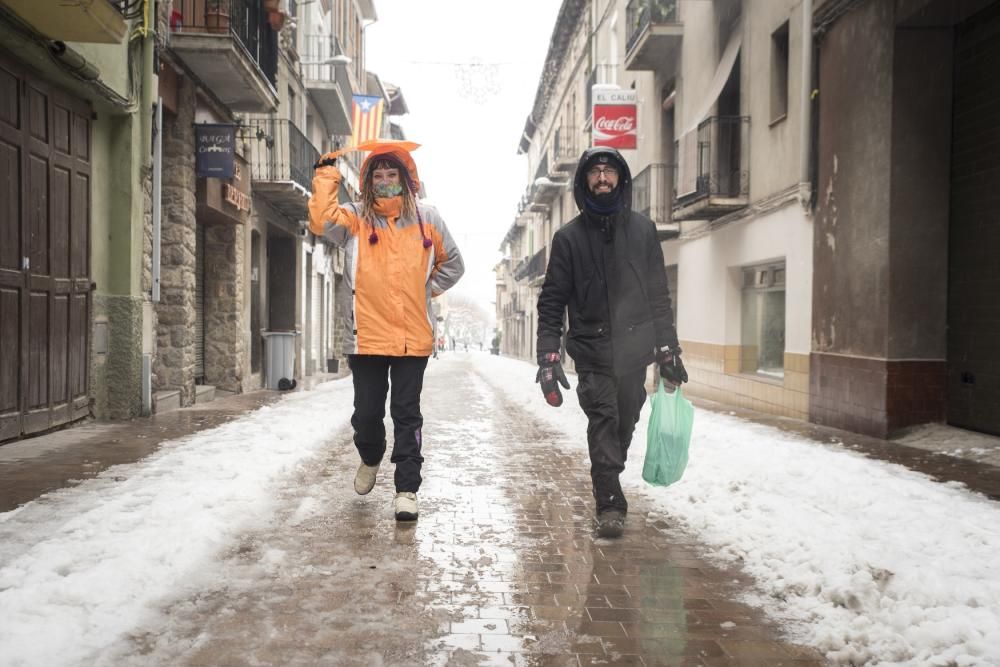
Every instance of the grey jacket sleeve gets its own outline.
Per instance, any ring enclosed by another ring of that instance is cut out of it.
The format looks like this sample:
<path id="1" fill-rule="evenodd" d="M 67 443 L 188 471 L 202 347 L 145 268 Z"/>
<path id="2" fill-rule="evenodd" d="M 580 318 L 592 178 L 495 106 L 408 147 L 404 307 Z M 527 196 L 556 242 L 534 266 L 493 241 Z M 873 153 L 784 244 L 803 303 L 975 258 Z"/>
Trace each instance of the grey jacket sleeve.
<path id="1" fill-rule="evenodd" d="M 455 241 L 439 213 L 434 208 L 421 206 L 421 213 L 424 218 L 424 223 L 432 228 L 428 230 L 433 241 L 435 257 L 434 264 L 430 278 L 432 296 L 436 296 L 446 291 L 455 285 L 464 273 L 465 267 L 461 254 Z"/>

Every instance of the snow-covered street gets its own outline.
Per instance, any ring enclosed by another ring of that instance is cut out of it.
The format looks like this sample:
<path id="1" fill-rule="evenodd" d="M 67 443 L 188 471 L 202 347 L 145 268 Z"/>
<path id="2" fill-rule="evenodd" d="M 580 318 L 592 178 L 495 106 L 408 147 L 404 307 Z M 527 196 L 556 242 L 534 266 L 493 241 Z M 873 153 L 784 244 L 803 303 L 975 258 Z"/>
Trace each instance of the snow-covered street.
<path id="1" fill-rule="evenodd" d="M 219 427 L 163 444 L 150 456 L 0 514 L 0 665 L 238 664 L 793 664 L 1000 665 L 1000 507 L 956 483 L 942 484 L 910 470 L 707 409 L 696 410 L 689 468 L 679 484 L 652 488 L 640 479 L 648 405 L 637 428 L 623 485 L 631 505 L 625 536 L 618 542 L 593 538 L 585 418 L 571 390 L 558 410 L 544 404 L 530 364 L 480 353 L 448 353 L 429 364 L 424 391 L 424 485 L 419 495 L 421 516 L 415 527 L 393 522 L 391 464 L 385 460 L 374 492 L 361 498 L 351 488 L 357 459 L 350 436 L 351 380 L 347 378 L 294 394 Z"/>

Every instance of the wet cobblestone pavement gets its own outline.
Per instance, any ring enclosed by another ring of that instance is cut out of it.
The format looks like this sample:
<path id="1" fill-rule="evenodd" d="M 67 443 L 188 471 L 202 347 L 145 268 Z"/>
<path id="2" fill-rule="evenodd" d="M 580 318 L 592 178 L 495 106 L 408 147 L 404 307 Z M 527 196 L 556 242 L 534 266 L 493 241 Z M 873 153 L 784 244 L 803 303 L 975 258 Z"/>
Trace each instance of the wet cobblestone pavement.
<path id="1" fill-rule="evenodd" d="M 594 539 L 587 463 L 548 444 L 556 437 L 505 402 L 475 373 L 429 373 L 425 385 L 425 480 L 419 496 L 421 517 L 416 524 L 397 524 L 392 517 L 392 468 L 386 459 L 373 493 L 359 498 L 351 487 L 357 460 L 348 429 L 334 435 L 327 455 L 301 471 L 283 490 L 279 511 L 264 530 L 244 535 L 217 570 L 190 584 L 165 611 L 164 619 L 104 653 L 99 664 L 278 665 L 823 665 L 817 654 L 783 641 L 761 613 L 734 601 L 748 580 L 738 572 L 718 570 L 698 558 L 699 545 L 672 527 L 668 516 L 650 517 L 640 498 L 633 500 L 625 536 L 619 540 Z"/>

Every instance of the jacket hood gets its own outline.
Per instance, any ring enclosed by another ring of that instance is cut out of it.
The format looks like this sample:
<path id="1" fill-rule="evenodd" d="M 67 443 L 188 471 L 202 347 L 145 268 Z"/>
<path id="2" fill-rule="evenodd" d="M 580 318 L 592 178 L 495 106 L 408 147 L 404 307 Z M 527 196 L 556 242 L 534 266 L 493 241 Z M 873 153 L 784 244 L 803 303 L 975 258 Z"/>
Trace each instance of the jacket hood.
<path id="1" fill-rule="evenodd" d="M 410 151 L 420 146 L 411 142 L 386 140 L 380 140 L 358 145 L 357 149 L 370 150 L 369 154 L 364 160 L 361 167 L 361 173 L 362 183 L 373 160 L 385 156 L 390 157 L 399 162 L 406 169 L 415 190 L 414 195 L 418 196 L 421 186 L 416 165 Z"/>
<path id="2" fill-rule="evenodd" d="M 632 179 L 629 167 L 619 152 L 614 148 L 602 146 L 588 148 L 584 151 L 578 163 L 573 185 L 574 198 L 578 208 L 581 212 L 586 213 L 585 204 L 585 197 L 588 192 L 587 186 L 586 165 L 594 158 L 602 155 L 609 157 L 616 165 L 620 173 L 618 187 L 621 191 L 622 210 L 631 210 Z"/>

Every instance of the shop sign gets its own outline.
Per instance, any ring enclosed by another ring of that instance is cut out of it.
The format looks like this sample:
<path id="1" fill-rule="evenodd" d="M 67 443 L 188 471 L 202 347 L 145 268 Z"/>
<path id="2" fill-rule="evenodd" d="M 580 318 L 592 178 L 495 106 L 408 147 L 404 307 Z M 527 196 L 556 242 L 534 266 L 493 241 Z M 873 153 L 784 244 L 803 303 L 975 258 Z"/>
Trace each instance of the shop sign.
<path id="1" fill-rule="evenodd" d="M 249 214 L 252 208 L 249 173 L 247 162 L 241 156 L 235 155 L 232 179 L 224 180 L 220 178 L 197 178 L 196 197 L 197 213 L 200 219 L 214 222 L 244 224 L 249 218 Z"/>
<path id="2" fill-rule="evenodd" d="M 196 177 L 230 178 L 234 177 L 236 124 L 208 124 L 195 124 L 196 158 Z"/>
<path id="3" fill-rule="evenodd" d="M 606 146 L 618 149 L 635 149 L 637 144 L 637 131 L 636 90 L 613 88 L 600 85 L 593 88 L 592 133 L 592 145 L 597 146 Z"/>
<path id="4" fill-rule="evenodd" d="M 242 168 L 238 160 L 234 165 L 234 172 L 233 181 L 236 183 L 223 183 L 222 190 L 223 199 L 239 211 L 249 212 L 251 208 L 251 198 L 249 194 L 240 189 L 238 186 L 242 186 Z"/>

